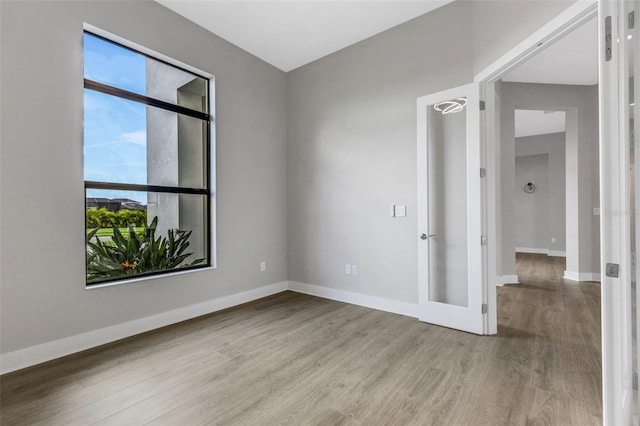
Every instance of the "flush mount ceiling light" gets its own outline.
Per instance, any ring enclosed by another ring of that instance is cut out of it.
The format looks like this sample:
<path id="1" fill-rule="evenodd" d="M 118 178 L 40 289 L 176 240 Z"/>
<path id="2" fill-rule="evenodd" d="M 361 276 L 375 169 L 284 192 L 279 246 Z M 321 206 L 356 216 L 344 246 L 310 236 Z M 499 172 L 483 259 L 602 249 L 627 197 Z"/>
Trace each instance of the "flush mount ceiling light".
<path id="1" fill-rule="evenodd" d="M 459 112 L 463 110 L 467 103 L 466 98 L 462 97 L 461 98 L 457 98 L 453 100 L 446 101 L 438 103 L 433 106 L 436 111 L 442 112 L 442 114 L 446 114 Z"/>

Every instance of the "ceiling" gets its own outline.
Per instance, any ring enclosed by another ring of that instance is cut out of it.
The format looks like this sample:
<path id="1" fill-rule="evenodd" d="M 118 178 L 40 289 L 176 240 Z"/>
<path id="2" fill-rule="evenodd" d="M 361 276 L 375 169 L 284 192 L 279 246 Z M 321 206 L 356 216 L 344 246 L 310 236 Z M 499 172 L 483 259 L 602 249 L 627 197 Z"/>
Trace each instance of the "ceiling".
<path id="1" fill-rule="evenodd" d="M 594 18 L 552 45 L 543 50 L 537 55 L 503 77 L 502 81 L 517 82 L 559 84 L 594 85 L 598 83 L 598 64 L 597 19 Z"/>
<path id="2" fill-rule="evenodd" d="M 292 70 L 447 4 L 454 0 L 323 0 L 155 0 L 159 3 L 285 72 Z M 597 48 L 597 20 L 594 18 L 503 77 L 503 81 L 556 84 L 595 85 L 598 81 Z M 546 114 L 541 111 L 530 111 L 518 110 L 516 114 L 516 137 L 564 131 L 564 113 Z"/>
<path id="3" fill-rule="evenodd" d="M 155 0 L 161 4 L 226 40 L 286 72 L 294 69 L 447 4 L 454 0 L 381 0 L 377 1 L 353 0 L 320 1 L 316 0 L 255 1 Z"/>
<path id="4" fill-rule="evenodd" d="M 598 84 L 598 66 L 597 19 L 594 18 L 544 50 L 502 78 L 503 81 L 514 82 L 557 84 L 588 85 Z M 519 137 L 561 132 L 565 132 L 565 112 L 550 112 L 526 110 L 515 110 L 515 136 Z"/>

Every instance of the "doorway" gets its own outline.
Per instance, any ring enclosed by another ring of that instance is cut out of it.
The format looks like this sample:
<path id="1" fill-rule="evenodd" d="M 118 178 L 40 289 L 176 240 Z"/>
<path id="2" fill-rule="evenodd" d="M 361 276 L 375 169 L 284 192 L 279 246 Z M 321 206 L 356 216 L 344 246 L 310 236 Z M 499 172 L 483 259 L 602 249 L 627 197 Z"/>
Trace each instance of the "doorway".
<path id="1" fill-rule="evenodd" d="M 544 381 L 553 378 L 566 383 L 585 382 L 581 390 L 589 393 L 582 398 L 598 403 L 601 388 L 600 313 L 600 287 L 595 281 L 599 280 L 600 264 L 599 169 L 598 34 L 596 10 L 592 9 L 564 30 L 564 35 L 535 45 L 545 47 L 534 53 L 530 51 L 520 59 L 498 71 L 490 78 L 486 88 L 489 110 L 495 111 L 492 133 L 486 139 L 496 141 L 493 152 L 488 148 L 489 169 L 498 172 L 492 187 L 497 188 L 494 198 L 496 228 L 489 238 L 496 237 L 493 285 L 516 284 L 497 290 L 496 307 L 512 307 L 514 299 L 522 300 L 520 313 L 536 312 L 518 324 L 508 310 L 497 311 L 495 331 L 499 334 L 514 332 L 514 324 L 519 331 L 552 336 L 559 330 L 568 331 L 561 338 L 553 337 L 544 344 L 546 353 L 535 359 L 543 365 L 538 371 L 546 377 L 540 381 L 540 389 L 554 393 L 554 388 Z M 522 132 L 523 122 L 553 117 L 561 124 L 560 128 Z M 561 359 L 544 355 L 564 353 L 577 351 L 583 356 L 575 365 L 580 371 L 558 368 Z"/>
<path id="2" fill-rule="evenodd" d="M 514 206 L 514 230 L 516 262 L 518 254 L 537 254 L 545 256 L 566 258 L 566 173 L 565 136 L 566 127 L 564 111 L 515 109 L 514 163 L 515 167 L 514 192 L 513 196 Z"/>
<path id="3" fill-rule="evenodd" d="M 592 17 L 525 62 L 505 72 L 496 83 L 500 104 L 500 123 L 499 146 L 502 159 L 500 167 L 500 206 L 502 217 L 500 222 L 501 248 L 498 274 L 503 284 L 515 280 L 515 252 L 531 252 L 566 256 L 566 266 L 563 277 L 573 281 L 598 281 L 600 272 L 599 227 L 598 75 L 598 34 L 596 17 Z M 557 134 L 555 143 L 546 152 L 555 164 L 552 182 L 546 182 L 538 188 L 543 193 L 533 192 L 527 193 L 516 177 L 516 165 L 526 160 L 517 158 L 534 153 L 544 154 L 544 148 L 535 149 L 532 145 L 549 144 L 553 133 Z M 553 191 L 554 212 L 547 215 L 543 212 L 527 212 L 525 208 L 545 208 L 542 202 Z M 560 138 L 564 138 L 564 154 L 559 150 Z"/>
<path id="4" fill-rule="evenodd" d="M 634 54 L 636 40 L 640 35 L 639 27 L 634 24 L 634 13 L 640 2 L 609 2 L 601 0 L 596 3 L 575 3 L 555 19 L 476 76 L 475 81 L 482 82 L 488 108 L 485 137 L 487 142 L 487 168 L 497 174 L 488 185 L 488 206 L 499 206 L 501 193 L 499 186 L 501 157 L 500 147 L 492 142 L 500 138 L 499 117 L 495 112 L 500 110 L 499 81 L 504 75 L 524 62 L 549 43 L 562 37 L 593 17 L 598 16 L 600 102 L 602 106 L 597 122 L 602 127 L 593 134 L 599 134 L 601 139 L 599 158 L 602 212 L 598 219 L 601 225 L 602 275 L 602 317 L 603 415 L 605 424 L 631 424 L 631 405 L 637 403 L 637 394 L 634 390 L 637 374 L 631 367 L 636 345 L 632 338 L 638 333 L 631 328 L 633 309 L 631 302 L 631 277 L 637 274 L 635 263 L 635 247 L 631 246 L 632 223 L 637 222 L 636 208 L 631 203 L 635 176 L 629 171 L 634 163 L 633 136 L 637 132 L 638 110 L 633 108 L 638 94 L 638 86 L 632 84 L 633 76 L 637 74 L 639 55 Z M 488 275 L 494 282 L 500 279 L 502 244 L 498 229 L 502 211 L 497 208 L 488 208 L 488 235 L 497 242 L 489 248 Z M 486 290 L 490 307 L 496 300 L 495 287 L 489 285 Z M 492 317 L 490 308 L 488 331 L 494 334 L 497 330 L 497 317 Z M 584 264 L 585 257 L 579 256 L 578 261 L 578 273 Z M 593 214 L 597 215 L 601 212 L 594 207 Z"/>

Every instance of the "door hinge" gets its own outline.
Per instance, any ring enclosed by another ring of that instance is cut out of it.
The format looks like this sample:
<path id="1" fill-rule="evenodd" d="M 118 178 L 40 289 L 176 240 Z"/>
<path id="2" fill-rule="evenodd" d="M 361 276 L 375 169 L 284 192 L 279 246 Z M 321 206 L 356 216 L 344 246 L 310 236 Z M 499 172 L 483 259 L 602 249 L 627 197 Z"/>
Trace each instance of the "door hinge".
<path id="1" fill-rule="evenodd" d="M 628 15 L 628 28 L 630 29 L 634 29 L 635 27 L 635 15 L 634 11 L 630 11 Z"/>
<path id="2" fill-rule="evenodd" d="M 633 372 L 632 375 L 632 389 L 634 390 L 638 390 L 638 374 L 637 372 Z"/>
<path id="3" fill-rule="evenodd" d="M 482 111 L 484 111 L 486 107 L 485 102 L 486 101 L 480 100 L 479 103 L 479 109 Z"/>
<path id="4" fill-rule="evenodd" d="M 482 246 L 486 246 L 487 244 L 487 237 L 483 235 L 481 237 L 481 244 Z"/>
<path id="5" fill-rule="evenodd" d="M 482 314 L 484 314 L 488 313 L 488 305 L 485 303 L 483 303 L 481 308 L 482 312 Z"/>
<path id="6" fill-rule="evenodd" d="M 480 176 L 481 178 L 485 178 L 486 176 L 486 168 L 480 168 Z"/>
<path id="7" fill-rule="evenodd" d="M 636 269 L 637 259 L 636 252 L 631 252 L 631 267 L 632 269 Z"/>
<path id="8" fill-rule="evenodd" d="M 606 276 L 609 277 L 614 278 L 618 278 L 619 276 L 619 264 L 611 263 L 607 263 L 606 266 Z"/>
<path id="9" fill-rule="evenodd" d="M 605 59 L 608 63 L 612 58 L 612 17 L 608 15 L 605 19 L 605 47 L 604 45 L 605 53 Z"/>

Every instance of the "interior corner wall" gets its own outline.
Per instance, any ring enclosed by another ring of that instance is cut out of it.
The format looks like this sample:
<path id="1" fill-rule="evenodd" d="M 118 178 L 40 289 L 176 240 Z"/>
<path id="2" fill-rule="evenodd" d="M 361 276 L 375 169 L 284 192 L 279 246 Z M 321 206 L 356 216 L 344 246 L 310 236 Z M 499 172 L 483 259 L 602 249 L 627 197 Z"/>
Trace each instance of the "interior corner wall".
<path id="1" fill-rule="evenodd" d="M 566 243 L 565 239 L 566 231 L 565 223 L 566 219 L 565 192 L 566 187 L 565 176 L 565 132 L 515 138 L 516 173 L 515 203 L 518 207 L 515 211 L 516 237 L 516 247 L 536 249 L 547 252 L 551 255 L 560 255 L 566 251 Z M 526 194 L 523 188 L 532 178 L 538 187 L 538 191 L 533 194 Z M 539 210 L 537 214 L 531 216 L 534 210 L 542 206 L 536 202 L 542 193 L 549 201 L 540 200 L 542 205 L 548 206 Z M 529 165 L 531 174 L 523 173 L 524 159 L 528 159 L 534 163 Z M 540 156 L 545 157 L 546 166 L 531 158 Z"/>
<path id="2" fill-rule="evenodd" d="M 417 215 L 416 101 L 417 97 L 472 81 L 472 56 L 470 24 L 470 7 L 465 1 L 453 3 L 349 47 L 289 73 L 288 88 L 288 148 L 289 280 L 417 304 L 417 250 L 418 244 Z M 406 205 L 407 216 L 394 218 L 389 215 L 390 204 Z M 345 264 L 358 264 L 359 276 L 345 275 Z M 458 30 L 449 37 L 441 36 L 450 32 L 453 21 Z"/>
<path id="3" fill-rule="evenodd" d="M 2 355 L 7 353 L 179 310 L 282 282 L 287 280 L 286 193 L 286 74 L 152 1 L 32 1 L 1 1 L 0 5 L 1 81 L 1 224 L 0 313 Z M 82 141 L 83 113 L 83 62 L 82 47 L 83 21 L 97 27 L 215 75 L 216 182 L 217 268 L 90 290 L 85 290 L 84 205 Z M 260 272 L 260 261 L 267 261 L 267 271 Z"/>
<path id="4" fill-rule="evenodd" d="M 1 99 L 0 162 L 0 333 L 0 352 L 4 355 L 98 331 L 200 305 L 259 289 L 288 279 L 416 304 L 417 300 L 416 141 L 416 97 L 470 82 L 475 74 L 567 7 L 571 2 L 520 1 L 513 4 L 501 1 L 455 2 L 286 74 L 152 1 L 20 1 L 0 0 Z M 85 22 L 210 73 L 216 77 L 215 99 L 217 268 L 91 290 L 84 289 L 84 201 L 82 147 L 82 29 Z M 408 217 L 392 219 L 389 215 L 389 203 L 407 205 Z M 344 263 L 359 264 L 361 275 L 344 276 Z M 259 261 L 267 261 L 267 272 L 259 272 Z"/>
<path id="5" fill-rule="evenodd" d="M 515 242 L 510 235 L 514 234 L 514 221 L 504 220 L 514 216 L 515 206 L 514 199 L 508 195 L 513 193 L 514 161 L 508 161 L 509 156 L 514 150 L 514 132 L 513 109 L 560 110 L 566 111 L 565 169 L 566 187 L 566 231 L 567 277 L 590 279 L 600 271 L 599 241 L 599 218 L 592 214 L 594 208 L 599 206 L 599 171 L 597 163 L 598 147 L 598 86 L 555 85 L 503 82 L 501 86 L 502 100 L 500 151 L 503 156 L 501 169 L 502 213 L 503 238 L 502 243 L 502 275 L 515 274 L 515 264 L 514 260 Z"/>
<path id="6" fill-rule="evenodd" d="M 525 1 L 512 5 L 501 2 L 461 2 L 457 1 L 290 72 L 288 76 L 288 224 L 289 277 L 291 281 L 411 303 L 418 302 L 416 126 L 416 98 L 473 81 L 474 74 L 516 45 L 572 3 Z M 391 218 L 389 212 L 390 204 L 407 205 L 407 217 Z M 359 276 L 345 275 L 345 264 L 358 264 Z"/>

